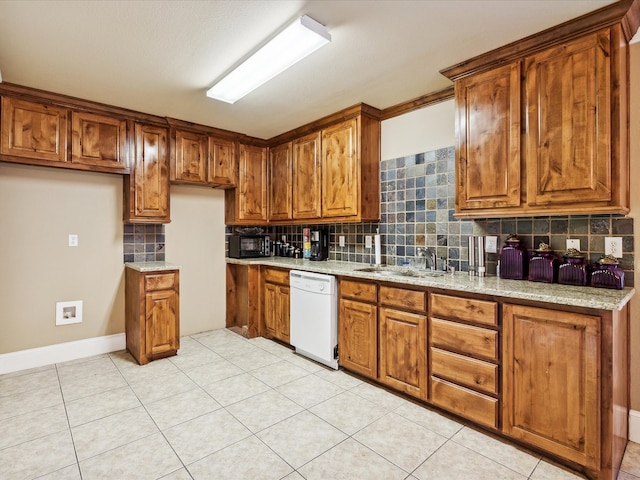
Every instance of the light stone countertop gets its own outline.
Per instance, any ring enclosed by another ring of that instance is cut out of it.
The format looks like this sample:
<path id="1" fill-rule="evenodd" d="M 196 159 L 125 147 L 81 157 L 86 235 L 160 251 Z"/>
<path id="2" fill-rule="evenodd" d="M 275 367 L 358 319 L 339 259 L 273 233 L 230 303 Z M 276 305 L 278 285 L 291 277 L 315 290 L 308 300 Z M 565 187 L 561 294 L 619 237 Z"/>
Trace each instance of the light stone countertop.
<path id="1" fill-rule="evenodd" d="M 141 272 L 165 271 L 168 270 L 178 270 L 182 267 L 179 265 L 162 261 L 154 261 L 152 262 L 129 262 L 125 263 L 125 267 Z"/>
<path id="2" fill-rule="evenodd" d="M 515 280 L 506 280 L 495 276 L 481 277 L 472 277 L 466 272 L 447 273 L 440 277 L 384 276 L 374 273 L 357 271 L 355 270 L 370 267 L 367 264 L 337 261 L 314 261 L 281 257 L 267 257 L 254 259 L 240 259 L 226 258 L 226 263 L 242 265 L 261 265 L 292 269 L 408 285 L 446 289 L 448 290 L 489 295 L 506 299 L 516 299 L 612 311 L 622 309 L 635 293 L 635 289 L 626 287 L 622 290 L 552 284 Z M 390 269 L 408 270 L 402 267 L 386 267 Z"/>

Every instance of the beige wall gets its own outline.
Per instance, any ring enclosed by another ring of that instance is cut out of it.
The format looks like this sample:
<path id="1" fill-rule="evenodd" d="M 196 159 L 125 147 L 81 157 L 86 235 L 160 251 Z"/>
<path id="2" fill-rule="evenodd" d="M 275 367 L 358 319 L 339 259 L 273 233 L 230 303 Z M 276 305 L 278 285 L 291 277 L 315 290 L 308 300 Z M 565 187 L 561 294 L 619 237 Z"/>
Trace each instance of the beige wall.
<path id="1" fill-rule="evenodd" d="M 165 227 L 166 239 L 166 260 L 181 265 L 180 291 L 181 335 L 188 335 L 207 330 L 224 328 L 226 307 L 225 268 L 224 190 L 209 188 L 171 185 L 171 223 Z"/>
<path id="2" fill-rule="evenodd" d="M 635 182 L 640 178 L 640 138 L 637 134 L 640 130 L 640 42 L 630 45 L 631 67 L 631 83 L 630 108 L 631 114 L 630 123 L 631 189 L 631 211 L 629 216 L 634 217 L 634 251 L 638 251 L 640 245 L 638 233 L 640 226 L 640 189 Z M 632 298 L 631 307 L 631 408 L 640 411 L 640 351 L 638 347 L 640 343 L 640 292 Z M 635 259 L 635 277 L 636 289 L 640 290 L 640 259 L 636 252 Z"/>
<path id="3" fill-rule="evenodd" d="M 453 99 L 383 121 L 381 135 L 381 159 L 386 160 L 448 147 L 455 145 L 454 102 Z"/>
<path id="4" fill-rule="evenodd" d="M 122 176 L 0 163 L 0 306 L 0 354 L 76 340 L 124 332 L 123 238 L 122 215 Z M 83 300 L 83 323 L 61 326 L 55 326 L 55 305 L 57 301 Z M 79 234 L 79 247 L 68 247 L 68 234 Z"/>

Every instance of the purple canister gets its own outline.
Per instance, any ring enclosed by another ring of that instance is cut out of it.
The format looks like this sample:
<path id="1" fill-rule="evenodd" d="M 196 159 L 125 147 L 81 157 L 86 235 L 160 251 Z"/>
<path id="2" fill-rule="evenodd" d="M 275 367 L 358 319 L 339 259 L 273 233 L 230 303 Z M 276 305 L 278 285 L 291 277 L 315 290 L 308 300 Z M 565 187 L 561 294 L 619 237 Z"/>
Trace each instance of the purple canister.
<path id="1" fill-rule="evenodd" d="M 517 279 L 519 280 L 527 278 L 527 269 L 528 265 L 527 258 L 527 251 L 519 238 L 514 235 L 510 235 L 506 241 L 506 245 L 502 247 L 500 255 L 500 262 L 501 266 L 500 271 L 500 277 L 504 279 Z"/>
<path id="2" fill-rule="evenodd" d="M 618 260 L 613 255 L 606 255 L 599 259 L 594 270 L 591 275 L 591 286 L 601 288 L 620 289 L 624 289 L 624 271 L 619 268 Z"/>
<path id="3" fill-rule="evenodd" d="M 541 242 L 538 249 L 534 250 L 532 256 L 529 261 L 529 267 L 528 280 L 533 281 L 549 283 L 553 283 L 557 281 L 558 275 L 558 258 L 548 244 Z"/>
<path id="4" fill-rule="evenodd" d="M 585 255 L 576 249 L 571 248 L 563 255 L 564 261 L 559 267 L 558 279 L 558 283 L 563 284 L 570 285 L 585 286 L 589 284 L 589 273 L 590 269 L 587 263 L 585 265 Z"/>

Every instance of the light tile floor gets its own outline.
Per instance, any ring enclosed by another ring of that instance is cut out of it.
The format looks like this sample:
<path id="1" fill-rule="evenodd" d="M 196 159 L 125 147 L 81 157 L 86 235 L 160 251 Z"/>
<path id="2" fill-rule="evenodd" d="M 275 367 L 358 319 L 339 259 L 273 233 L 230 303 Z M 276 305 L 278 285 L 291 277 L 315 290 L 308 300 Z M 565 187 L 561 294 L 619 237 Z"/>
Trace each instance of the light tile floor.
<path id="1" fill-rule="evenodd" d="M 179 355 L 140 367 L 125 351 L 0 376 L 0 479 L 86 480 L 153 479 L 176 480 L 314 479 L 509 480 L 567 480 L 581 478 L 550 463 L 344 373 L 331 370 L 296 355 L 291 350 L 264 338 L 248 340 L 226 330 L 217 330 L 182 338 Z M 640 445 L 629 443 L 619 480 L 640 480 Z"/>

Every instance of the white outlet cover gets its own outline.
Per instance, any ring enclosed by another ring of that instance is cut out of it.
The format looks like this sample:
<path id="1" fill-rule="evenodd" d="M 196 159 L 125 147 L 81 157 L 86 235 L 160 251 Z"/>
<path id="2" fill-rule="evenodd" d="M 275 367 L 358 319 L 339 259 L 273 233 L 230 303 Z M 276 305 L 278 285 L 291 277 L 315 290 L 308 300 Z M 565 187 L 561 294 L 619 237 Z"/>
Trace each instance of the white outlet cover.
<path id="1" fill-rule="evenodd" d="M 485 252 L 488 253 L 497 253 L 497 236 L 486 236 L 485 239 Z"/>
<path id="2" fill-rule="evenodd" d="M 579 251 L 581 250 L 580 245 L 580 239 L 567 239 L 566 242 L 566 248 L 568 251 L 571 247 Z"/>
<path id="3" fill-rule="evenodd" d="M 622 258 L 622 237 L 605 237 L 604 242 L 605 240 L 605 256 L 610 254 L 617 258 Z"/>
<path id="4" fill-rule="evenodd" d="M 365 248 L 372 248 L 372 236 L 368 235 L 366 236 L 365 237 Z"/>
<path id="5" fill-rule="evenodd" d="M 78 301 L 56 302 L 56 325 L 65 325 L 78 323 L 82 323 L 83 311 L 83 300 Z"/>
<path id="6" fill-rule="evenodd" d="M 68 240 L 68 244 L 71 248 L 72 247 L 78 246 L 78 235 L 76 234 L 69 234 Z"/>

